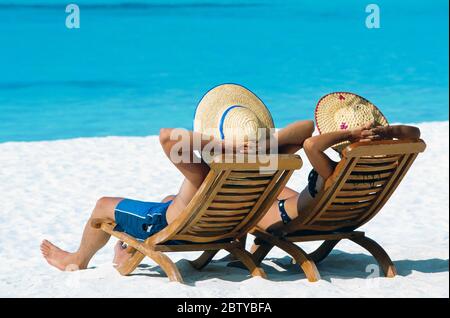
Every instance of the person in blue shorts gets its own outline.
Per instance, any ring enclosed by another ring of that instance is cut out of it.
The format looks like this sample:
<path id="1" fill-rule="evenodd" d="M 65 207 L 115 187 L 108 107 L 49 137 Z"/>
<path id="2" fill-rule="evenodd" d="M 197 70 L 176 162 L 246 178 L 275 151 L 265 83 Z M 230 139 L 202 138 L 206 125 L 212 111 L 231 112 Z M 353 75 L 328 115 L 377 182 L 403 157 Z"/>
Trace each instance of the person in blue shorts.
<path id="1" fill-rule="evenodd" d="M 115 230 L 124 232 L 142 241 L 160 231 L 177 218 L 191 200 L 203 182 L 210 169 L 206 162 L 197 158 L 196 152 L 202 152 L 207 147 L 227 152 L 240 153 L 247 152 L 250 146 L 249 142 L 236 143 L 224 135 L 227 126 L 237 127 L 240 132 L 254 129 L 263 128 L 273 125 L 270 114 L 260 100 L 251 92 L 240 86 L 227 84 L 217 87 L 204 96 L 196 110 L 196 123 L 202 122 L 217 130 L 218 134 L 206 134 L 196 131 L 191 131 L 167 128 L 161 129 L 159 135 L 160 143 L 164 152 L 177 169 L 183 174 L 184 180 L 177 194 L 168 196 L 160 202 L 146 202 L 118 197 L 103 197 L 98 200 L 88 222 L 86 223 L 79 247 L 76 252 L 68 252 L 59 248 L 47 240 L 43 241 L 40 248 L 44 257 L 49 264 L 61 270 L 72 270 L 85 269 L 96 252 L 102 248 L 110 240 L 110 235 L 103 231 L 90 226 L 91 219 L 102 218 L 113 220 L 116 224 Z M 278 151 L 282 153 L 292 153 L 300 149 L 304 140 L 311 136 L 314 126 L 312 121 L 298 121 L 281 130 L 277 133 Z M 119 240 L 116 246 L 114 262 L 116 266 L 120 266 L 131 255 Z M 172 137 L 177 133 L 185 136 L 180 140 Z M 233 119 L 237 119 L 237 123 L 232 123 Z M 259 117 L 261 112 L 263 116 Z"/>

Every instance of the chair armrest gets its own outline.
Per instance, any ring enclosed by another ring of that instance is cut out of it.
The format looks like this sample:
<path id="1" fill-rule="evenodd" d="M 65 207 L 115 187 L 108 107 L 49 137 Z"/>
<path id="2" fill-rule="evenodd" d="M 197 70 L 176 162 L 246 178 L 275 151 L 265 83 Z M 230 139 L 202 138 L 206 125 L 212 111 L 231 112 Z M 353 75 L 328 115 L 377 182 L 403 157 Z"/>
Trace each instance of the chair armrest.
<path id="1" fill-rule="evenodd" d="M 366 156 L 389 155 L 396 155 L 418 153 L 425 151 L 426 145 L 424 141 L 420 139 L 405 139 L 403 140 L 384 140 L 365 142 L 357 142 L 350 145 L 345 148 L 343 152 L 343 155 L 348 158 Z"/>
<path id="2" fill-rule="evenodd" d="M 291 154 L 264 154 L 250 155 L 236 154 L 231 155 L 224 154 L 226 155 L 216 155 L 210 165 L 211 169 L 216 169 L 220 167 L 220 169 L 251 169 L 270 168 L 274 170 L 293 170 L 300 169 L 303 163 L 299 155 Z"/>

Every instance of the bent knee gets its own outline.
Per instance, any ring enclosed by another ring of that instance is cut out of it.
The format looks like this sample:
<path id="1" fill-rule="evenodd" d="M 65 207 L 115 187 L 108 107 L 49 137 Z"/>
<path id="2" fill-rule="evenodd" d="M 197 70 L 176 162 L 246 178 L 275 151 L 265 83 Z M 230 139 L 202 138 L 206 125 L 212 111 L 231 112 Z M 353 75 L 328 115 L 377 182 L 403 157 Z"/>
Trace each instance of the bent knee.
<path id="1" fill-rule="evenodd" d="M 107 197 L 101 197 L 101 198 L 97 200 L 95 208 L 93 212 L 93 216 L 99 218 L 105 217 L 114 219 L 114 211 L 117 205 L 122 199 L 123 198 Z"/>
<path id="2" fill-rule="evenodd" d="M 107 197 L 101 197 L 101 198 L 97 200 L 96 205 L 96 209 L 105 209 L 108 205 L 110 201 L 113 198 Z"/>
<path id="3" fill-rule="evenodd" d="M 307 120 L 306 123 L 307 128 L 309 136 L 313 134 L 315 129 L 315 125 L 314 121 L 310 120 Z"/>
<path id="4" fill-rule="evenodd" d="M 170 136 L 172 131 L 172 129 L 168 128 L 162 128 L 160 129 L 159 138 L 160 142 L 162 145 L 166 143 L 170 140 Z"/>
<path id="5" fill-rule="evenodd" d="M 315 145 L 314 140 L 313 138 L 308 138 L 304 141 L 303 146 L 303 147 L 306 151 L 311 150 L 313 149 Z"/>
<path id="6" fill-rule="evenodd" d="M 161 202 L 165 203 L 167 202 L 175 199 L 176 195 L 169 195 L 165 197 Z"/>

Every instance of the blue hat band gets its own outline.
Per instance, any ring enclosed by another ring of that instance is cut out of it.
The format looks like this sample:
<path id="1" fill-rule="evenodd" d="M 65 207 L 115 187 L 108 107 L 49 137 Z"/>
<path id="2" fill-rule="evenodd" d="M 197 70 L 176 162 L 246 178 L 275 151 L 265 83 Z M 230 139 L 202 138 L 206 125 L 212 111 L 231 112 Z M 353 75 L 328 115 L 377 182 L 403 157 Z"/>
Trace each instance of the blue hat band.
<path id="1" fill-rule="evenodd" d="M 229 107 L 223 112 L 223 113 L 220 120 L 219 128 L 220 136 L 223 141 L 224 137 L 223 127 L 225 119 L 230 110 L 232 110 L 234 108 L 242 107 L 244 106 L 234 105 Z"/>

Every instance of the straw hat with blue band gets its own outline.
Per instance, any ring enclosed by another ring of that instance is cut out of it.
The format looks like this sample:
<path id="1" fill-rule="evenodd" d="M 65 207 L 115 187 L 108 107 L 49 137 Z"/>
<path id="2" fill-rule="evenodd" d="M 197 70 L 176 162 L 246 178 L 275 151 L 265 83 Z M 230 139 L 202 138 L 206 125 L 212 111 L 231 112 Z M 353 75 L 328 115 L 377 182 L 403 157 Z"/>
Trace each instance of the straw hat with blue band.
<path id="1" fill-rule="evenodd" d="M 315 114 L 316 124 L 320 133 L 324 133 L 357 128 L 362 126 L 368 122 L 373 122 L 375 126 L 387 126 L 388 122 L 386 118 L 377 107 L 366 99 L 353 93 L 343 92 L 334 92 L 326 95 L 320 99 L 316 107 Z M 341 152 L 350 142 L 343 142 L 333 146 L 334 150 Z"/>
<path id="2" fill-rule="evenodd" d="M 204 95 L 197 107 L 194 120 L 194 131 L 213 136 L 222 140 L 232 138 L 243 138 L 249 140 L 259 138 L 261 131 L 259 129 L 274 128 L 273 120 L 269 111 L 262 101 L 254 94 L 249 90 L 242 86 L 235 84 L 224 84 L 213 88 Z"/>

